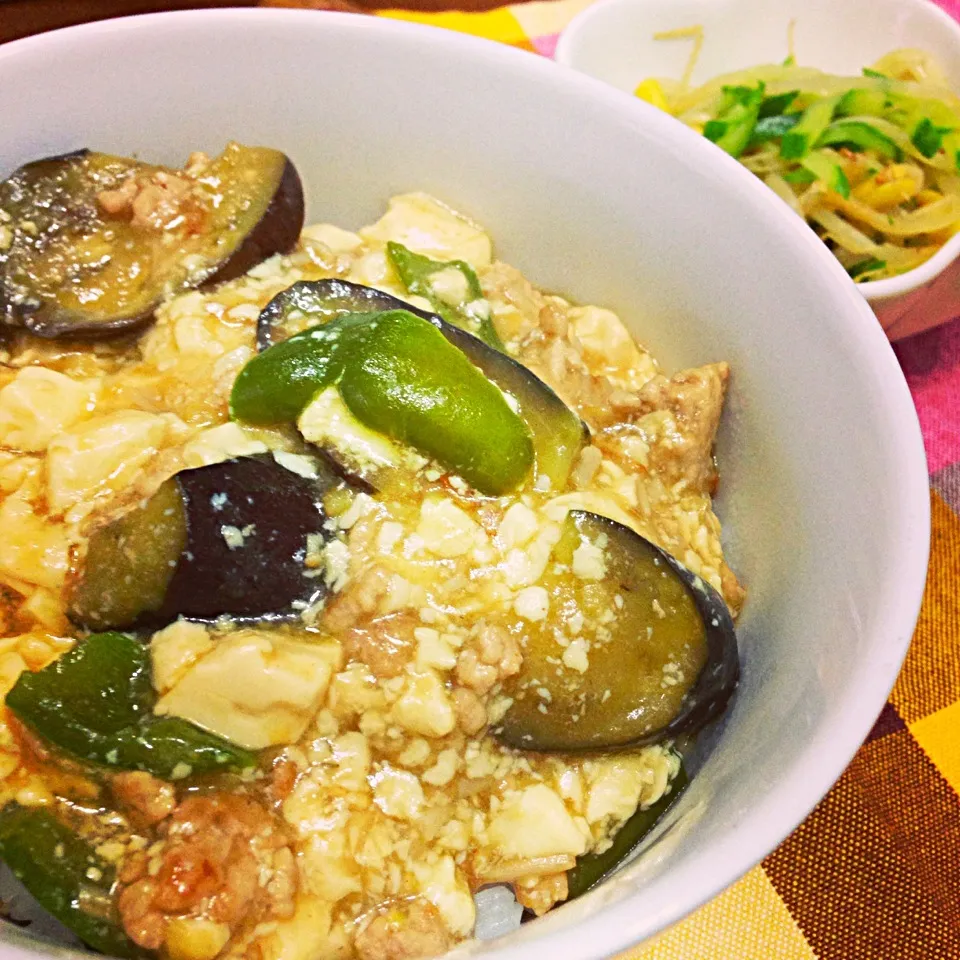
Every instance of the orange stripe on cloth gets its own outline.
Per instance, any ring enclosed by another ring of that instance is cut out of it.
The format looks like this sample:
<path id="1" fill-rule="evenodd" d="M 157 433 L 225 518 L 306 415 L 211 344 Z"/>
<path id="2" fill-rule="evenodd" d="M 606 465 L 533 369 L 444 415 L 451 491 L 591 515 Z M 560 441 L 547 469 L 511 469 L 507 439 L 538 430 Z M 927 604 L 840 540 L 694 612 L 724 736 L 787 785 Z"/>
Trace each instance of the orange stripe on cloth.
<path id="1" fill-rule="evenodd" d="M 960 801 L 908 730 L 900 730 L 872 740 L 863 746 L 842 778 L 811 815 L 763 864 L 772 882 L 820 960 L 960 960 L 960 856 L 944 857 L 946 850 L 960 850 Z"/>
<path id="2" fill-rule="evenodd" d="M 924 600 L 914 638 L 901 672 L 890 698 L 900 715 L 909 723 L 934 713 L 960 700 L 960 519 L 938 493 L 931 491 L 932 530 L 931 539 L 931 557 Z"/>

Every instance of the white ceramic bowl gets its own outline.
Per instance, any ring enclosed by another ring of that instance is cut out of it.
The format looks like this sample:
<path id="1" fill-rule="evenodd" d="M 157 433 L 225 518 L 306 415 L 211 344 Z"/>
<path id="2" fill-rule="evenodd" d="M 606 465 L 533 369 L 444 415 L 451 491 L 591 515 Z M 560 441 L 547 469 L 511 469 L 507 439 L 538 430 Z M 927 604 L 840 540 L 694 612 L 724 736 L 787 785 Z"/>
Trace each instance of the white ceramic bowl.
<path id="1" fill-rule="evenodd" d="M 703 767 L 642 858 L 600 889 L 499 941 L 462 947 L 465 954 L 508 960 L 534 955 L 569 960 L 605 957 L 656 933 L 729 885 L 786 837 L 836 780 L 871 727 L 895 678 L 915 624 L 926 571 L 929 513 L 925 460 L 914 407 L 890 347 L 864 301 L 814 234 L 739 165 L 683 126 L 601 83 L 516 50 L 443 31 L 356 16 L 273 10 L 220 10 L 125 19 L 52 33 L 0 48 L 0 169 L 84 145 L 178 163 L 193 149 L 218 150 L 228 138 L 282 147 L 295 159 L 307 186 L 310 217 L 355 227 L 376 217 L 388 195 L 422 187 L 474 215 L 490 228 L 501 256 L 544 287 L 615 308 L 670 369 L 725 357 L 733 366 L 732 392 L 718 453 L 724 479 L 719 503 L 729 557 L 751 591 L 741 627 L 743 682 L 725 728 L 705 746 Z M 32 960 L 43 947 L 9 926 L 1 934 L 3 957 Z"/>
<path id="2" fill-rule="evenodd" d="M 599 0 L 570 22 L 557 45 L 555 60 L 630 92 L 647 76 L 681 78 L 690 53 L 690 42 L 654 41 L 654 33 L 700 24 L 704 29 L 704 45 L 692 78 L 695 85 L 736 69 L 783 60 L 788 52 L 788 30 L 794 22 L 794 49 L 799 63 L 839 74 L 854 75 L 892 49 L 907 47 L 921 48 L 935 55 L 947 73 L 954 89 L 960 91 L 960 24 L 928 0 L 736 0 Z M 925 264 L 898 277 L 866 283 L 859 286 L 892 341 L 960 316 L 960 233 Z"/>

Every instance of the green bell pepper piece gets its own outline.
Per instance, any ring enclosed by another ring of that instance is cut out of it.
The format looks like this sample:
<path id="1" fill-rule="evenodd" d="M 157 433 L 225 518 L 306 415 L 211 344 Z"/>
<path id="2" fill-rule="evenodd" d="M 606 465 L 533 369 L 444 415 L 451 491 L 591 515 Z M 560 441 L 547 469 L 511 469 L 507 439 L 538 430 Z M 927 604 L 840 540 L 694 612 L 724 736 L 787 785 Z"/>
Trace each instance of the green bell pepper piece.
<path id="1" fill-rule="evenodd" d="M 151 679 L 149 652 L 142 643 L 124 634 L 110 632 L 93 635 L 41 671 L 23 673 L 6 697 L 6 705 L 24 725 L 58 748 L 80 760 L 113 768 L 144 770 L 167 780 L 188 769 L 193 774 L 254 767 L 256 756 L 181 719 L 155 716 L 152 711 L 156 698 Z"/>
<path id="2" fill-rule="evenodd" d="M 338 380 L 342 372 L 342 346 L 364 329 L 380 314 L 375 312 L 342 315 L 325 323 L 311 327 L 269 348 L 255 357 L 244 366 L 236 379 L 231 393 L 230 408 L 233 419 L 261 426 L 296 421 L 302 411 L 319 391 Z"/>
<path id="3" fill-rule="evenodd" d="M 902 158 L 902 151 L 895 141 L 870 124 L 859 120 L 840 119 L 832 122 L 823 133 L 817 142 L 817 147 L 833 145 L 850 145 L 859 150 L 873 150 L 880 155 L 898 161 Z"/>
<path id="4" fill-rule="evenodd" d="M 72 931 L 90 947 L 108 956 L 132 959 L 147 955 L 127 937 L 113 913 L 111 890 L 115 877 L 114 868 L 98 856 L 90 845 L 43 808 L 26 808 L 10 803 L 0 813 L 0 858 L 43 908 Z"/>
<path id="5" fill-rule="evenodd" d="M 533 466 L 533 447 L 528 427 L 507 402 L 502 392 L 430 322 L 402 309 L 378 313 L 348 315 L 303 332 L 265 351 L 248 363 L 236 380 L 230 404 L 234 417 L 252 423 L 269 423 L 294 420 L 315 394 L 335 384 L 348 408 L 361 422 L 395 440 L 409 445 L 458 473 L 484 495 L 500 495 L 520 485 Z"/>
<path id="6" fill-rule="evenodd" d="M 638 809 L 624 824 L 616 835 L 611 846 L 601 854 L 589 854 L 578 857 L 575 866 L 567 873 L 568 887 L 568 900 L 582 895 L 606 877 L 629 855 L 685 790 L 690 781 L 682 762 L 679 771 L 670 784 L 670 791 L 647 809 Z"/>
<path id="7" fill-rule="evenodd" d="M 399 243 L 390 240 L 387 245 L 388 256 L 409 293 L 425 297 L 444 320 L 473 334 L 495 349 L 503 351 L 504 347 L 491 320 L 489 306 L 484 297 L 479 281 L 473 268 L 464 260 L 437 261 L 416 253 Z M 454 275 L 454 289 L 444 291 L 438 279 L 440 275 L 450 275 Z M 456 280 L 456 273 L 463 280 Z"/>

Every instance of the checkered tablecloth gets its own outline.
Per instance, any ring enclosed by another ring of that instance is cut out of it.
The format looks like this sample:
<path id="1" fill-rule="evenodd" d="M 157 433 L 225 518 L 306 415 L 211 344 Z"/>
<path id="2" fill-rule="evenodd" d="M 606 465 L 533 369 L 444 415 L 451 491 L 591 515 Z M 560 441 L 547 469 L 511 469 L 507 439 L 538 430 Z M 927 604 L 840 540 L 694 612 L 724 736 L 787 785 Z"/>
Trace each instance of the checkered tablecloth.
<path id="1" fill-rule="evenodd" d="M 804 823 L 773 854 L 730 889 L 655 940 L 631 951 L 619 960 L 955 960 L 960 960 L 960 691 L 960 318 L 952 323 L 905 341 L 896 348 L 921 419 L 931 474 L 932 548 L 927 587 L 918 627 L 902 673 L 872 733 L 838 783 Z M 497 8 L 489 12 L 422 14 L 396 10 L 379 11 L 381 16 L 432 24 L 513 45 L 546 56 L 552 56 L 560 30 L 592 0 L 557 0 Z M 960 20 L 960 0 L 938 0 L 943 8 Z"/>
<path id="2" fill-rule="evenodd" d="M 620 960 L 955 960 L 960 955 L 960 686 L 960 320 L 904 342 L 896 348 L 920 415 L 931 473 L 932 547 L 927 587 L 917 631 L 901 675 L 871 735 L 834 788 L 796 832 L 740 882 L 651 943 L 639 947 Z M 486 13 L 413 14 L 405 11 L 381 11 L 382 16 L 425 22 L 500 41 L 551 57 L 560 30 L 592 0 L 558 0 L 498 8 Z M 960 0 L 941 0 L 940 5 L 960 20 Z"/>

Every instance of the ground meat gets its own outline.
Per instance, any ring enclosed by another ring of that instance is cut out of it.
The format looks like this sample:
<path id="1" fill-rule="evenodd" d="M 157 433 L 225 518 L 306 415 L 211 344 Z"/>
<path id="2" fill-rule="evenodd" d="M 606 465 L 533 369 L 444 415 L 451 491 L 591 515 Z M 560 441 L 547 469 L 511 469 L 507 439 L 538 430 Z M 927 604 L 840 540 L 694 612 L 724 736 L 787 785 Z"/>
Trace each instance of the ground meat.
<path id="1" fill-rule="evenodd" d="M 518 643 L 503 627 L 481 623 L 464 646 L 458 657 L 455 675 L 459 684 L 480 695 L 486 694 L 499 682 L 517 674 L 521 668 L 522 657 Z"/>
<path id="2" fill-rule="evenodd" d="M 110 780 L 111 790 L 121 809 L 128 813 L 138 825 L 149 826 L 160 822 L 172 813 L 176 806 L 176 796 L 173 786 L 145 772 L 135 771 L 118 774 Z"/>
<path id="3" fill-rule="evenodd" d="M 458 725 L 467 735 L 472 736 L 478 733 L 486 726 L 487 720 L 486 710 L 483 701 L 474 692 L 462 687 L 453 690 L 454 707 Z"/>
<path id="4" fill-rule="evenodd" d="M 725 362 L 682 371 L 669 379 L 657 375 L 639 390 L 642 416 L 665 410 L 671 417 L 669 436 L 650 446 L 649 469 L 668 486 L 682 480 L 686 481 L 688 489 L 709 495 L 713 493 L 716 485 L 717 473 L 713 457 L 713 446 L 723 406 L 729 369 Z"/>
<path id="5" fill-rule="evenodd" d="M 343 649 L 348 659 L 360 661 L 368 666 L 373 674 L 379 678 L 391 678 L 401 675 L 413 657 L 415 650 L 414 630 L 419 624 L 419 620 L 406 612 L 381 617 L 372 621 L 364 628 L 352 627 L 342 635 Z"/>
<path id="6" fill-rule="evenodd" d="M 325 611 L 322 625 L 329 632 L 336 635 L 369 619 L 374 615 L 389 586 L 389 572 L 378 566 L 374 566 L 349 581 L 346 588 L 329 603 Z M 351 542 L 351 554 L 354 548 Z"/>
<path id="7" fill-rule="evenodd" d="M 286 834 L 270 814 L 260 805 L 239 795 L 213 794 L 187 797 L 160 827 L 161 840 L 144 855 L 123 863 L 120 872 L 119 914 L 130 938 L 144 949 L 160 949 L 165 943 L 169 921 L 175 918 L 203 918 L 226 926 L 232 933 L 262 918 L 284 919 L 292 915 L 297 883 L 296 863 Z"/>
<path id="8" fill-rule="evenodd" d="M 374 918 L 356 935 L 355 948 L 359 960 L 422 960 L 442 955 L 453 946 L 453 940 L 435 907 L 421 897 L 406 901 L 399 901 L 382 907 Z"/>
<path id="9" fill-rule="evenodd" d="M 566 900 L 568 895 L 568 881 L 566 871 L 517 881 L 514 885 L 515 893 L 518 902 L 527 909 L 533 911 L 537 916 L 541 916 L 557 903 Z"/>

